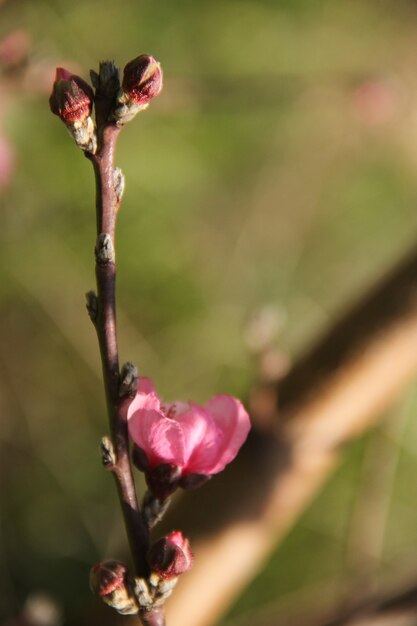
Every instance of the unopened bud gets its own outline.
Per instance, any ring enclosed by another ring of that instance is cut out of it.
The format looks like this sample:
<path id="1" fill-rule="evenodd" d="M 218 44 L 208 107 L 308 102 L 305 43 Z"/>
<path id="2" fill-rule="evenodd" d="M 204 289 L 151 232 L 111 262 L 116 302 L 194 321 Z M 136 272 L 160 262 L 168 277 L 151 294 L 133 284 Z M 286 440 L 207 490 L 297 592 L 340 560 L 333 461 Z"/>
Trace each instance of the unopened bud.
<path id="1" fill-rule="evenodd" d="M 94 95 L 92 88 L 81 78 L 71 73 L 63 68 L 57 68 L 52 92 L 49 101 L 51 111 L 58 116 L 63 121 L 74 138 L 78 146 L 84 150 L 95 152 L 96 148 L 96 140 L 94 123 L 91 117 Z"/>
<path id="2" fill-rule="evenodd" d="M 110 263 L 114 263 L 115 257 L 113 242 L 111 236 L 107 233 L 100 233 L 97 239 L 97 242 L 95 248 L 95 255 L 97 264 L 104 265 Z"/>
<path id="3" fill-rule="evenodd" d="M 126 566 L 121 562 L 114 560 L 108 560 L 97 564 L 90 570 L 90 587 L 92 591 L 100 596 L 105 603 L 124 615 L 138 614 L 138 606 L 132 590 L 132 584 L 128 576 L 128 572 Z"/>
<path id="4" fill-rule="evenodd" d="M 132 397 L 135 395 L 137 388 L 137 378 L 138 374 L 136 366 L 130 362 L 125 362 L 121 369 L 119 389 L 119 397 Z"/>
<path id="5" fill-rule="evenodd" d="M 116 107 L 114 114 L 114 118 L 118 125 L 122 125 L 129 121 L 139 112 L 147 108 L 151 99 L 159 95 L 162 89 L 162 70 L 160 64 L 151 56 L 144 54 L 132 60 L 125 66 L 123 77 L 122 86 L 118 96 Z"/>
<path id="6" fill-rule="evenodd" d="M 184 538 L 181 531 L 172 531 L 169 535 L 158 540 L 152 547 L 150 553 L 150 564 L 152 571 L 165 580 L 174 578 L 192 568 L 193 556 L 188 539 Z"/>
<path id="7" fill-rule="evenodd" d="M 98 313 L 98 298 L 95 292 L 92 290 L 86 293 L 86 307 L 90 318 L 93 323 L 96 321 Z"/>
<path id="8" fill-rule="evenodd" d="M 100 448 L 103 466 L 107 469 L 111 471 L 113 470 L 116 464 L 117 460 L 115 451 L 112 442 L 110 438 L 105 435 L 101 440 L 100 444 Z"/>

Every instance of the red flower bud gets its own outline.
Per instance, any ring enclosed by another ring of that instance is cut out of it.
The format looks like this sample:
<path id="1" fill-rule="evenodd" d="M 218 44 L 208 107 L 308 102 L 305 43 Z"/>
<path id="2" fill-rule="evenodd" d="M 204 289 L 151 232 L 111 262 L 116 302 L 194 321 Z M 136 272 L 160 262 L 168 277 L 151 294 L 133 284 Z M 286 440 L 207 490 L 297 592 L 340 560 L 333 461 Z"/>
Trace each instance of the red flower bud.
<path id="1" fill-rule="evenodd" d="M 124 68 L 124 72 L 122 86 L 119 92 L 115 109 L 113 113 L 113 118 L 119 126 L 124 124 L 129 121 L 139 112 L 146 109 L 151 99 L 159 95 L 162 89 L 162 70 L 160 65 L 153 57 L 143 54 L 129 62 Z"/>
<path id="2" fill-rule="evenodd" d="M 104 602 L 115 609 L 122 614 L 136 614 L 138 611 L 137 603 L 133 595 L 129 578 L 126 566 L 122 563 L 115 560 L 108 560 L 97 564 L 90 570 L 90 587 L 93 592 L 101 596 Z"/>
<path id="3" fill-rule="evenodd" d="M 57 115 L 68 125 L 77 122 L 82 122 L 91 114 L 94 96 L 92 88 L 81 78 L 69 72 L 63 68 L 57 68 L 55 80 L 49 102 L 52 113 Z"/>
<path id="4" fill-rule="evenodd" d="M 49 102 L 51 111 L 58 116 L 66 124 L 67 128 L 78 146 L 82 149 L 94 153 L 97 147 L 97 142 L 94 123 L 91 117 L 94 95 L 92 88 L 84 80 L 62 68 L 57 68 L 55 80 Z"/>
<path id="5" fill-rule="evenodd" d="M 191 569 L 193 561 L 193 556 L 188 539 L 184 538 L 181 531 L 172 531 L 169 535 L 158 540 L 152 547 L 150 553 L 150 564 L 152 571 L 156 573 L 159 577 L 165 580 L 175 578 L 181 574 Z"/>
<path id="6" fill-rule="evenodd" d="M 137 105 L 144 105 L 148 104 L 150 100 L 158 95 L 162 89 L 162 72 L 160 64 L 151 56 L 143 54 L 131 61 L 125 66 L 122 85 L 123 89 Z"/>

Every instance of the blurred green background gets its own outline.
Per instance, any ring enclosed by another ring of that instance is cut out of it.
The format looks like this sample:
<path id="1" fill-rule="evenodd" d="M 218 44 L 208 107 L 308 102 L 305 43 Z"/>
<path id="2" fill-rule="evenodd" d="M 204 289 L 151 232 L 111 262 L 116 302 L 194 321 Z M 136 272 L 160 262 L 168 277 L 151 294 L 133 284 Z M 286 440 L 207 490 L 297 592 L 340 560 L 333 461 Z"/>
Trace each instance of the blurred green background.
<path id="1" fill-rule="evenodd" d="M 144 51 L 157 57 L 165 71 L 164 93 L 121 134 L 116 161 L 126 175 L 126 193 L 118 224 L 118 294 L 121 359 L 134 361 L 142 374 L 151 376 L 163 397 L 203 400 L 220 391 L 246 397 L 255 373 L 243 330 L 250 314 L 266 306 L 275 308 L 279 322 L 278 347 L 290 361 L 414 242 L 417 222 L 417 5 L 414 1 L 326 0 L 189 1 L 111 0 L 3 0 L 0 4 L 0 134 L 9 149 L 10 171 L 0 184 L 0 508 L 0 614 L 7 623 L 41 592 L 56 601 L 64 623 L 81 624 L 92 601 L 87 583 L 89 567 L 104 556 L 124 557 L 126 546 L 113 484 L 100 465 L 97 442 L 107 429 L 96 337 L 84 309 L 84 293 L 94 286 L 94 186 L 91 166 L 74 145 L 59 120 L 50 113 L 47 101 L 55 67 L 61 65 L 87 78 L 89 69 L 108 57 L 121 66 Z M 378 429 L 350 447 L 336 475 L 272 557 L 266 569 L 243 594 L 224 621 L 229 626 L 264 615 L 279 616 L 304 602 L 319 608 L 353 594 L 358 585 L 373 587 L 388 579 L 397 582 L 416 573 L 417 509 L 415 502 L 415 474 L 417 470 L 417 387 L 411 389 Z"/>

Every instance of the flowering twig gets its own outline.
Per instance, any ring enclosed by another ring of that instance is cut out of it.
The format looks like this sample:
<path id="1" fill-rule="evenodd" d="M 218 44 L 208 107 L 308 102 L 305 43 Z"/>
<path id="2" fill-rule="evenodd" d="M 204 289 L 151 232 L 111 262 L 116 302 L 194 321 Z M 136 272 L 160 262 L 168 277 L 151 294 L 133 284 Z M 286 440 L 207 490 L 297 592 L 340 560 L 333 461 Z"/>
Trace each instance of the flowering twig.
<path id="1" fill-rule="evenodd" d="M 126 367 L 120 376 L 117 337 L 115 286 L 116 276 L 115 253 L 115 232 L 117 215 L 123 194 L 124 181 L 122 171 L 114 166 L 115 147 L 118 136 L 125 121 L 129 102 L 129 95 L 120 84 L 118 69 L 110 62 L 101 63 L 99 74 L 91 72 L 96 94 L 86 82 L 63 69 L 58 68 L 50 103 L 52 111 L 61 117 L 76 142 L 93 164 L 96 181 L 96 209 L 97 237 L 95 249 L 97 294 L 91 291 L 87 295 L 87 308 L 97 333 L 100 349 L 111 436 L 103 438 L 101 446 L 103 463 L 115 478 L 136 576 L 146 578 L 150 573 L 147 557 L 149 546 L 149 532 L 138 503 L 129 455 L 129 443 L 126 417 L 122 410 L 123 397 L 134 391 L 134 380 L 129 387 L 125 385 Z M 95 583 L 99 580 L 101 587 L 97 592 L 105 597 L 109 591 L 109 578 L 119 583 L 119 596 L 112 606 L 123 613 L 138 613 L 138 603 L 130 591 L 125 567 L 118 563 L 113 569 L 108 565 L 94 569 Z M 145 108 L 150 98 L 161 90 L 161 74 L 159 66 L 150 56 L 142 55 L 135 63 L 136 72 L 138 63 L 142 71 L 141 77 L 136 74 L 136 89 L 144 77 L 148 81 L 143 90 L 139 108 L 136 99 L 132 99 L 130 108 L 136 111 Z M 156 625 L 165 622 L 160 608 L 141 615 L 144 623 Z M 124 116 L 117 113 L 120 98 L 124 98 Z M 96 109 L 95 124 L 91 116 L 94 101 Z M 120 587 L 124 590 L 126 597 L 120 598 Z M 150 82 L 153 88 L 152 95 L 149 89 Z M 103 588 L 103 575 L 107 582 Z"/>
<path id="2" fill-rule="evenodd" d="M 115 227 L 124 188 L 124 175 L 114 164 L 115 145 L 121 128 L 139 112 L 147 107 L 150 100 L 161 91 L 162 75 L 159 63 L 147 55 L 141 55 L 126 65 L 121 84 L 118 69 L 110 62 L 101 63 L 99 73 L 90 72 L 95 91 L 81 78 L 59 67 L 50 100 L 51 111 L 62 119 L 79 147 L 93 164 L 96 182 L 96 208 L 97 236 L 95 250 L 97 293 L 90 291 L 87 295 L 87 310 L 96 329 L 100 349 L 111 436 L 102 438 L 101 447 L 103 464 L 115 477 L 134 565 L 134 573 L 130 573 L 124 564 L 113 559 L 101 562 L 91 569 L 90 586 L 105 602 L 122 614 L 139 614 L 144 626 L 164 626 L 163 606 L 176 584 L 178 576 L 192 568 L 193 556 L 188 541 L 180 531 L 173 531 L 150 547 L 149 532 L 162 518 L 168 506 L 170 495 L 179 487 L 190 489 L 201 485 L 232 461 L 245 440 L 250 428 L 249 415 L 237 399 L 224 395 L 214 396 L 205 406 L 189 403 L 161 403 L 149 378 L 137 377 L 136 367 L 126 362 L 120 372 L 117 339 L 115 285 L 116 276 L 115 253 Z M 129 454 L 129 437 L 134 443 L 133 462 L 145 475 L 148 488 L 141 507 L 138 502 Z M 95 105 L 95 122 L 90 116 Z"/>

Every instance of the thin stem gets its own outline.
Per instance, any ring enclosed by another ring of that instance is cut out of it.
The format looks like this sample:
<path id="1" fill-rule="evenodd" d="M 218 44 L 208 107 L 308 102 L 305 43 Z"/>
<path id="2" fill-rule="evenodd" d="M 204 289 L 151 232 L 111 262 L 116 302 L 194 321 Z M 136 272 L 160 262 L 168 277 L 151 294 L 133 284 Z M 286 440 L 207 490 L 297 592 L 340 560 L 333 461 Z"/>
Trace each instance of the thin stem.
<path id="1" fill-rule="evenodd" d="M 115 463 L 110 468 L 115 478 L 136 574 L 141 577 L 149 574 L 146 558 L 149 544 L 148 530 L 143 520 L 138 502 L 129 456 L 129 444 L 126 418 L 122 410 L 119 389 L 120 376 L 117 337 L 115 292 L 116 270 L 114 252 L 116 219 L 119 203 L 114 186 L 114 152 L 119 130 L 115 125 L 106 125 L 101 130 L 98 154 L 88 156 L 93 164 L 96 180 L 96 206 L 97 228 L 96 264 L 97 300 L 97 314 L 95 323 L 100 349 L 111 436 L 115 454 Z"/>
<path id="2" fill-rule="evenodd" d="M 120 371 L 117 338 L 115 287 L 116 277 L 115 252 L 115 235 L 116 221 L 121 199 L 123 180 L 120 170 L 115 171 L 114 162 L 115 145 L 121 128 L 109 121 L 111 111 L 119 84 L 117 69 L 110 64 L 101 64 L 95 101 L 98 150 L 95 154 L 86 154 L 93 164 L 96 181 L 96 220 L 97 224 L 96 267 L 97 296 L 88 294 L 88 310 L 96 328 L 100 349 L 112 444 L 102 441 L 103 459 L 106 467 L 112 472 L 115 479 L 132 556 L 136 577 L 147 578 L 150 573 L 147 558 L 149 547 L 149 531 L 138 502 L 129 454 L 129 445 L 127 421 L 123 405 L 125 399 L 120 397 Z M 164 612 L 162 607 L 147 611 L 140 609 L 139 614 L 143 626 L 165 626 Z"/>

